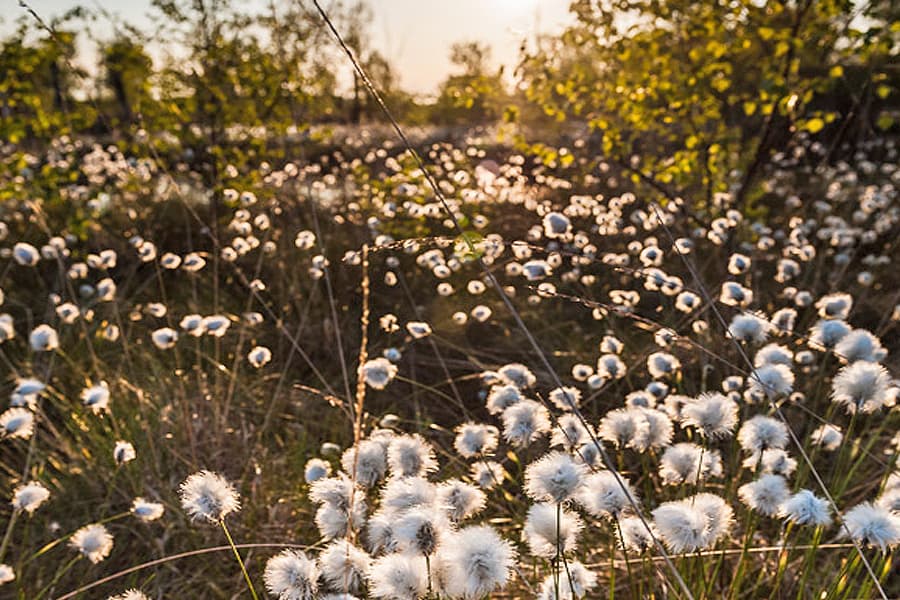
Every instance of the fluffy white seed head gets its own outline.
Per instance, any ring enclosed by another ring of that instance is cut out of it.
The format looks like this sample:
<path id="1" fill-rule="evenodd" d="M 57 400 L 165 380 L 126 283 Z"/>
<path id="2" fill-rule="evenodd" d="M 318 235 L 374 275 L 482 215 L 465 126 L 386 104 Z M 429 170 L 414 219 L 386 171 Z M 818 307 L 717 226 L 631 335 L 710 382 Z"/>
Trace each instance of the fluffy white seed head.
<path id="1" fill-rule="evenodd" d="M 559 577 L 558 585 L 553 574 L 547 576 L 542 583 L 538 600 L 571 600 L 585 598 L 596 586 L 598 576 L 578 561 L 571 561 L 567 563 L 565 573 Z"/>
<path id="2" fill-rule="evenodd" d="M 695 428 L 705 437 L 712 439 L 717 439 L 731 435 L 738 420 L 738 406 L 735 401 L 720 393 L 715 392 L 702 394 L 696 398 L 687 401 L 681 409 L 682 425 Z"/>
<path id="3" fill-rule="evenodd" d="M 523 536 L 532 554 L 537 557 L 550 558 L 557 555 L 557 548 L 564 554 L 574 551 L 576 547 L 578 537 L 583 527 L 583 523 L 578 515 L 556 504 L 540 503 L 530 506 L 523 531 Z M 557 510 L 560 517 L 557 523 Z"/>
<path id="4" fill-rule="evenodd" d="M 182 506 L 192 519 L 203 519 L 214 523 L 221 520 L 230 513 L 240 509 L 239 495 L 232 484 L 219 474 L 204 470 L 189 476 L 181 485 L 179 490 Z"/>
<path id="5" fill-rule="evenodd" d="M 387 452 L 387 460 L 392 476 L 397 477 L 418 477 L 434 471 L 438 467 L 433 448 L 419 434 L 396 436 L 390 441 Z"/>
<path id="6" fill-rule="evenodd" d="M 131 511 L 132 515 L 143 521 L 152 521 L 160 518 L 164 513 L 164 505 L 160 503 L 156 503 L 145 500 L 141 497 L 138 497 L 133 500 Z"/>
<path id="7" fill-rule="evenodd" d="M 384 357 L 379 357 L 368 361 L 360 367 L 361 373 L 367 385 L 372 388 L 378 390 L 385 389 L 388 384 L 392 381 L 397 374 L 398 370 L 397 366 Z"/>
<path id="8" fill-rule="evenodd" d="M 713 477 L 721 477 L 723 473 L 722 461 L 720 451 L 713 449 L 706 449 L 696 444 L 685 442 L 667 448 L 660 460 L 659 473 L 664 484 L 669 485 L 696 484 L 698 479 L 703 480 Z"/>
<path id="9" fill-rule="evenodd" d="M 12 504 L 15 509 L 20 511 L 24 511 L 31 514 L 45 502 L 50 496 L 50 491 L 39 482 L 32 482 L 18 486 L 13 492 Z"/>
<path id="10" fill-rule="evenodd" d="M 16 438 L 27 439 L 31 437 L 34 431 L 34 415 L 30 410 L 19 407 L 14 407 L 6 410 L 0 416 L 0 439 L 5 438 Z"/>
<path id="11" fill-rule="evenodd" d="M 577 495 L 577 502 L 594 516 L 616 519 L 624 512 L 632 510 L 632 501 L 637 503 L 638 499 L 629 482 L 620 474 L 618 478 L 612 471 L 597 471 L 589 475 L 584 479 L 584 483 Z"/>
<path id="12" fill-rule="evenodd" d="M 760 453 L 767 449 L 783 449 L 789 440 L 786 426 L 779 420 L 761 415 L 757 415 L 746 421 L 741 427 L 738 433 L 738 440 L 742 448 L 749 453 Z"/>
<path id="13" fill-rule="evenodd" d="M 268 591 L 279 600 L 314 600 L 317 596 L 319 586 L 318 582 L 320 574 L 316 560 L 308 558 L 304 552 L 297 550 L 287 549 L 268 559 L 264 573 L 264 582 Z"/>
<path id="14" fill-rule="evenodd" d="M 549 432 L 551 426 L 549 414 L 546 408 L 535 401 L 525 399 L 505 409 L 502 414 L 503 428 L 503 436 L 511 444 L 518 447 L 526 447 Z"/>
<path id="15" fill-rule="evenodd" d="M 897 393 L 897 388 L 892 387 L 890 376 L 885 368 L 878 364 L 869 362 L 859 361 L 841 369 L 833 379 L 831 398 L 833 402 L 844 406 L 847 412 L 852 414 L 856 412 L 871 413 L 892 402 Z"/>
<path id="16" fill-rule="evenodd" d="M 849 510 L 843 517 L 844 523 L 851 537 L 859 543 L 865 546 L 877 546 L 884 552 L 900 543 L 900 516 L 892 513 L 887 509 L 868 502 L 864 502 Z"/>
<path id="17" fill-rule="evenodd" d="M 817 497 L 812 491 L 804 489 L 791 496 L 780 506 L 779 516 L 791 522 L 801 525 L 826 526 L 831 523 L 830 507 L 826 499 Z"/>
<path id="18" fill-rule="evenodd" d="M 372 559 L 366 552 L 344 539 L 331 542 L 321 553 L 319 557 L 319 564 L 322 575 L 325 580 L 333 589 L 348 593 L 358 589 L 368 570 Z"/>
<path id="19" fill-rule="evenodd" d="M 71 537 L 69 541 L 69 545 L 80 553 L 94 564 L 98 563 L 108 557 L 113 547 L 113 537 L 103 525 L 97 524 L 92 524 L 83 527 L 75 532 Z"/>
<path id="20" fill-rule="evenodd" d="M 136 589 L 130 589 L 123 592 L 123 593 L 108 597 L 108 600 L 151 600 L 148 596 L 142 592 Z"/>
<path id="21" fill-rule="evenodd" d="M 442 541 L 437 553 L 443 592 L 450 597 L 468 600 L 477 600 L 503 588 L 509 580 L 511 571 L 515 564 L 515 553 L 510 543 L 503 539 L 489 526 L 471 526 L 450 534 Z"/>
<path id="22" fill-rule="evenodd" d="M 470 422 L 461 425 L 456 428 L 456 436 L 454 442 L 454 447 L 461 456 L 465 458 L 471 458 L 491 455 L 496 450 L 498 443 L 498 438 L 499 432 L 495 426 Z"/>
<path id="23" fill-rule="evenodd" d="M 540 502 L 562 502 L 577 493 L 587 472 L 586 466 L 575 461 L 570 455 L 557 451 L 553 451 L 533 462 L 527 467 L 525 475 L 525 492 L 533 500 Z"/>
<path id="24" fill-rule="evenodd" d="M 367 576 L 371 597 L 389 600 L 418 600 L 426 595 L 428 588 L 428 573 L 426 561 L 423 556 L 419 556 L 400 553 L 393 553 L 379 558 L 373 561 L 368 571 Z"/>
<path id="25" fill-rule="evenodd" d="M 448 517 L 456 523 L 480 513 L 486 506 L 486 495 L 479 488 L 456 479 L 451 479 L 441 483 L 437 488 L 436 501 L 437 505 L 444 509 Z"/>
<path id="26" fill-rule="evenodd" d="M 789 497 L 789 491 L 785 480 L 781 475 L 766 474 L 754 481 L 743 485 L 738 488 L 738 495 L 742 502 L 753 510 L 767 516 L 774 516 L 779 513 L 782 505 Z"/>
<path id="27" fill-rule="evenodd" d="M 361 440 L 357 445 L 345 450 L 340 461 L 345 472 L 362 486 L 368 488 L 373 486 L 384 477 L 387 466 L 387 461 L 385 445 L 374 439 Z"/>

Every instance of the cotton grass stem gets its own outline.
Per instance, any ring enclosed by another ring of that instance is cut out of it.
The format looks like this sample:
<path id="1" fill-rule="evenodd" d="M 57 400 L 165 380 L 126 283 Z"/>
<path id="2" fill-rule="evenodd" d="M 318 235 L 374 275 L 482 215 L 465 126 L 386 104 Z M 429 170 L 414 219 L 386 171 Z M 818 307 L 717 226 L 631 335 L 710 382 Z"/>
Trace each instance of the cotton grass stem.
<path id="1" fill-rule="evenodd" d="M 254 600 L 259 600 L 258 596 L 248 572 L 237 548 L 228 529 L 224 519 L 220 519 L 219 523 L 227 539 L 229 545 L 241 569 L 244 578 L 246 582 L 251 595 Z"/>

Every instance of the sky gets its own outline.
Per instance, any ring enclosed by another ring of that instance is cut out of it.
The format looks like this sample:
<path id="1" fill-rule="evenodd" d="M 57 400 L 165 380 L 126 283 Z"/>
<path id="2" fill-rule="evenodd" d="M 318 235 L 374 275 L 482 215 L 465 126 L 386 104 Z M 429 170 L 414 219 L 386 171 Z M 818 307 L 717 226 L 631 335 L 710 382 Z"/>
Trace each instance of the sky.
<path id="1" fill-rule="evenodd" d="M 572 20 L 568 12 L 569 0 L 368 0 L 374 16 L 370 29 L 373 43 L 389 60 L 400 74 L 400 83 L 403 88 L 417 94 L 434 94 L 439 83 L 450 73 L 449 49 L 452 43 L 460 41 L 480 41 L 491 45 L 493 66 L 514 66 L 520 45 L 524 38 L 532 39 L 536 33 L 552 33 L 560 30 Z M 36 13 L 48 20 L 80 4 L 88 8 L 99 7 L 143 28 L 150 26 L 151 0 L 27 0 Z M 24 11 L 18 7 L 18 0 L 0 0 L 2 20 L 0 32 L 7 32 L 13 28 L 15 18 Z M 95 35 L 102 38 L 113 30 L 101 19 L 93 26 Z M 259 4 L 262 0 L 236 0 L 236 6 L 243 2 L 250 6 Z M 84 47 L 84 52 L 90 56 L 90 48 Z M 311 0 L 301 0 L 311 6 Z"/>

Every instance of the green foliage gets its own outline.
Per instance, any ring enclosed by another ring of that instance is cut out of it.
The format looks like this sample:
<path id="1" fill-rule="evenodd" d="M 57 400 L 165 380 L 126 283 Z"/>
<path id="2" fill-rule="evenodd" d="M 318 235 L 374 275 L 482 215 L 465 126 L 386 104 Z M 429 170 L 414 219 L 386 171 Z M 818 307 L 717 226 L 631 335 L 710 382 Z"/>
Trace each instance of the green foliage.
<path id="1" fill-rule="evenodd" d="M 491 72 L 488 66 L 490 55 L 490 47 L 477 42 L 455 43 L 450 50 L 451 61 L 461 72 L 448 77 L 441 86 L 438 99 L 433 110 L 434 118 L 436 122 L 454 125 L 495 122 L 503 116 L 507 100 L 504 91 L 502 72 Z"/>
<path id="2" fill-rule="evenodd" d="M 886 25 L 890 22 L 871 7 L 864 20 L 853 3 L 840 1 L 755 3 L 747 0 L 736 2 L 660 2 L 653 0 L 578 0 L 571 5 L 578 21 L 559 36 L 545 39 L 538 50 L 525 57 L 521 68 L 528 99 L 540 108 L 545 118 L 554 121 L 578 120 L 586 122 L 595 133 L 604 156 L 634 172 L 635 178 L 683 194 L 699 204 L 711 202 L 716 193 L 731 192 L 743 198 L 751 191 L 768 157 L 800 133 L 815 135 L 840 121 L 859 116 L 860 97 L 849 107 L 836 106 L 834 99 L 848 94 L 848 71 L 861 78 L 862 90 L 887 76 L 882 72 L 896 46 L 896 35 Z M 855 28 L 860 21 L 867 22 L 864 30 Z"/>

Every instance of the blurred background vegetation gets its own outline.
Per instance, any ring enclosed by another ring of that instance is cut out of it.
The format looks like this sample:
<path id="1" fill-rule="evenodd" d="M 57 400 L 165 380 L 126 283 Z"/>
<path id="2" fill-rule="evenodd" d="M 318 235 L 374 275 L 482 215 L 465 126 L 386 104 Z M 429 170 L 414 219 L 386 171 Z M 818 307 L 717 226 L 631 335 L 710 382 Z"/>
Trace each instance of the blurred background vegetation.
<path id="1" fill-rule="evenodd" d="M 504 136 L 540 154 L 546 162 L 573 160 L 571 156 L 554 157 L 555 148 L 572 136 L 590 132 L 589 142 L 638 182 L 670 197 L 683 196 L 709 204 L 718 192 L 734 192 L 742 202 L 754 198 L 764 164 L 799 135 L 820 136 L 829 148 L 826 161 L 850 155 L 863 140 L 897 131 L 899 9 L 895 1 L 802 0 L 782 2 L 731 1 L 578 0 L 570 4 L 574 19 L 564 31 L 524 42 L 514 74 L 492 67 L 489 46 L 479 41 L 460 42 L 447 49 L 454 66 L 433 97 L 425 98 L 403 91 L 393 64 L 373 46 L 370 24 L 377 5 L 342 1 L 329 4 L 330 15 L 400 121 L 408 126 L 467 128 L 504 124 Z M 0 138 L 22 150 L 35 149 L 62 135 L 86 135 L 101 143 L 115 143 L 131 154 L 167 153 L 175 144 L 212 183 L 221 168 L 251 159 L 279 160 L 289 154 L 293 143 L 309 141 L 331 126 L 380 123 L 384 118 L 359 81 L 340 82 L 335 65 L 347 64 L 310 1 L 270 3 L 261 11 L 231 0 L 153 0 L 153 30 L 141 30 L 98 7 L 77 7 L 47 23 L 23 10 L 15 29 L 0 42 Z M 85 69 L 77 51 L 84 36 L 97 45 L 96 65 Z M 91 30 L 99 19 L 113 23 L 113 37 L 98 40 Z M 164 40 L 167 57 L 153 59 L 148 44 Z"/>

